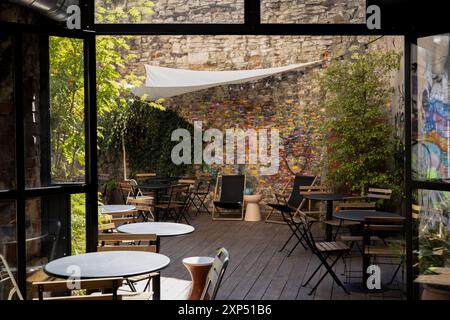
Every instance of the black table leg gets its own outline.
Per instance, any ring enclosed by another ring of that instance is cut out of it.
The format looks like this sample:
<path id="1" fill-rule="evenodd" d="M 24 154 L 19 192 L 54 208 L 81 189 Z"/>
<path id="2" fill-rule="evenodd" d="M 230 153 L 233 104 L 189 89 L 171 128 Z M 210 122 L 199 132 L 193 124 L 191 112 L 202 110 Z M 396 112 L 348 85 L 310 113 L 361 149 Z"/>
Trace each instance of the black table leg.
<path id="1" fill-rule="evenodd" d="M 160 294 L 161 288 L 160 277 L 160 273 L 158 272 L 152 279 L 153 298 L 153 300 L 160 300 L 161 298 Z"/>
<path id="2" fill-rule="evenodd" d="M 326 200 L 326 220 L 328 221 L 333 219 L 333 201 L 328 200 L 327 202 Z M 330 242 L 331 240 L 332 242 L 332 226 L 328 224 L 326 226 L 326 241 Z"/>

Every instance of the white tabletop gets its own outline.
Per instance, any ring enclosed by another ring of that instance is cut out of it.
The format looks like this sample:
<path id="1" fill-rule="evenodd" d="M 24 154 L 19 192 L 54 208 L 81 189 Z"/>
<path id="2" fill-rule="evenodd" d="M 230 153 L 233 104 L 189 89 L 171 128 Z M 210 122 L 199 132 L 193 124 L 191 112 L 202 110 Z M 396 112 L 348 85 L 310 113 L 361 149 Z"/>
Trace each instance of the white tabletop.
<path id="1" fill-rule="evenodd" d="M 117 229 L 120 232 L 134 234 L 155 234 L 160 237 L 166 237 L 183 235 L 191 233 L 196 229 L 190 225 L 178 223 L 158 222 L 143 222 L 141 223 L 132 223 L 119 226 Z"/>
<path id="2" fill-rule="evenodd" d="M 49 275 L 62 278 L 77 277 L 81 279 L 98 278 L 127 277 L 145 274 L 157 271 L 163 269 L 170 263 L 170 259 L 164 255 L 155 253 L 134 251 L 107 251 L 103 252 L 96 252 L 77 255 L 69 256 L 54 260 L 49 263 L 44 267 L 44 271 Z"/>
<path id="3" fill-rule="evenodd" d="M 103 206 L 99 206 L 98 212 L 103 214 L 114 213 L 126 212 L 131 211 L 136 209 L 136 207 L 131 205 L 101 205 Z"/>

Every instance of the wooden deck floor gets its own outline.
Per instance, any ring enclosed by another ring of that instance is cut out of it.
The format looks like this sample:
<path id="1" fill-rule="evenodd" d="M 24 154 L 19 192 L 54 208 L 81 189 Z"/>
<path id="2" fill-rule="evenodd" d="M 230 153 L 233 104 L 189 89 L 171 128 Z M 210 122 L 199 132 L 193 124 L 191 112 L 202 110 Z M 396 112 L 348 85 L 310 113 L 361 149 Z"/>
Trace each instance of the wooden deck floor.
<path id="1" fill-rule="evenodd" d="M 163 278 L 162 286 L 163 296 L 174 298 L 174 296 L 163 294 L 170 291 L 170 287 L 174 288 L 176 280 L 186 280 L 178 282 L 178 292 L 182 287 L 185 294 L 188 290 L 190 276 L 182 263 L 182 259 L 189 256 L 213 256 L 216 248 L 221 247 L 227 248 L 230 253 L 230 263 L 218 295 L 218 299 L 255 300 L 275 299 L 298 300 L 324 300 L 401 299 L 401 293 L 398 289 L 390 290 L 377 294 L 352 293 L 348 295 L 340 288 L 333 283 L 331 277 L 327 276 L 313 296 L 308 295 L 310 288 L 301 286 L 303 282 L 319 264 L 319 260 L 308 251 L 299 246 L 289 258 L 286 252 L 278 252 L 290 233 L 287 225 L 259 222 L 229 221 L 212 221 L 208 215 L 203 214 L 190 221 L 197 231 L 189 235 L 173 238 L 162 238 L 160 252 L 170 257 L 171 263 L 162 273 Z M 343 263 L 339 262 L 335 269 L 342 280 Z M 352 270 L 360 270 L 359 259 L 353 259 Z M 361 281 L 355 278 L 355 282 Z M 178 297 L 183 296 L 178 293 Z"/>

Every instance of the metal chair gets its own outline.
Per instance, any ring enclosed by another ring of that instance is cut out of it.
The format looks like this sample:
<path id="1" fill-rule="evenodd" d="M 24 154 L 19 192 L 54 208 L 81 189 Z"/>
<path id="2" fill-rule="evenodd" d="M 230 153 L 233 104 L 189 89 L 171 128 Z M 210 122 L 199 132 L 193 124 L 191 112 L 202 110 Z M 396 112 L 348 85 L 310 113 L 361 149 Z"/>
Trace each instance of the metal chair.
<path id="1" fill-rule="evenodd" d="M 7 297 L 7 300 L 12 300 L 14 295 L 16 295 L 19 300 L 24 300 L 24 299 L 17 284 L 9 266 L 6 260 L 3 256 L 4 255 L 0 255 L 0 283 L 2 286 L 9 282 L 12 288 L 10 290 Z"/>
<path id="2" fill-rule="evenodd" d="M 210 215 L 211 215 L 211 213 L 205 203 L 208 196 L 211 190 L 211 186 L 212 186 L 211 180 L 205 177 L 200 177 L 202 178 L 197 179 L 195 183 L 193 191 L 191 193 L 191 198 L 190 205 L 194 206 L 196 210 L 195 214 L 196 216 L 201 212 L 202 208 Z"/>
<path id="3" fill-rule="evenodd" d="M 201 296 L 200 300 L 215 300 L 229 262 L 229 255 L 228 251 L 224 248 L 220 248 L 217 253 L 214 260 L 213 264 L 208 274 L 204 289 Z"/>
<path id="4" fill-rule="evenodd" d="M 404 241 L 405 231 L 405 219 L 402 217 L 382 217 L 372 216 L 365 219 L 363 230 L 363 270 L 366 270 L 371 263 L 371 258 L 379 259 L 380 258 L 387 258 L 392 259 L 399 258 L 400 260 L 392 277 L 388 284 L 388 285 L 392 284 L 401 268 L 406 258 L 406 253 L 404 245 L 400 243 L 398 251 L 388 245 L 391 243 Z M 375 236 L 382 240 L 374 242 L 371 238 Z M 392 263 L 383 263 L 377 260 L 376 264 L 388 264 L 392 265 Z M 364 279 L 365 284 L 366 279 Z"/>
<path id="5" fill-rule="evenodd" d="M 301 187 L 308 186 L 312 186 L 315 182 L 317 178 L 314 176 L 296 176 L 294 180 L 292 191 L 288 198 L 286 194 L 275 194 L 278 203 L 274 204 L 266 204 L 273 209 L 269 216 L 275 211 L 279 211 L 282 216 L 283 222 L 286 223 L 292 232 L 290 236 L 286 241 L 280 250 L 280 252 L 284 250 L 291 240 L 295 237 L 297 241 L 291 249 L 288 254 L 289 257 L 299 244 L 301 244 L 305 250 L 307 246 L 303 241 L 304 235 L 300 227 L 302 222 L 296 217 L 298 213 L 305 204 L 306 200 L 301 194 Z"/>
<path id="6" fill-rule="evenodd" d="M 154 253 L 159 252 L 157 236 L 154 234 L 137 234 L 115 233 L 98 233 L 98 240 L 99 244 L 97 247 L 97 251 L 133 251 L 154 252 Z M 146 285 L 143 291 L 150 289 L 150 285 L 153 280 L 159 281 L 160 274 L 159 271 L 145 275 L 127 278 L 125 279 L 128 285 L 133 292 L 137 291 L 135 284 L 141 281 L 147 281 Z M 144 242 L 147 244 L 140 244 Z"/>
<path id="7" fill-rule="evenodd" d="M 328 274 L 332 277 L 335 283 L 344 290 L 345 293 L 350 294 L 339 278 L 337 276 L 333 269 L 335 265 L 343 255 L 348 254 L 350 249 L 345 243 L 336 241 L 330 242 L 316 242 L 311 230 L 312 225 L 317 221 L 308 219 L 307 214 L 300 212 L 299 216 L 302 222 L 301 226 L 303 229 L 304 238 L 306 243 L 314 255 L 319 259 L 320 263 L 316 269 L 302 286 L 306 287 L 323 266 L 325 267 L 326 271 L 313 287 L 309 293 L 311 296 Z M 335 259 L 331 259 L 333 255 Z"/>
<path id="8" fill-rule="evenodd" d="M 184 219 L 187 224 L 191 224 L 190 223 L 186 215 L 189 201 L 189 185 L 185 184 L 178 184 L 170 187 L 169 193 L 166 197 L 166 200 L 160 201 L 161 202 L 154 207 L 160 210 L 164 213 L 163 220 L 172 219 L 176 222 L 180 222 Z"/>
<path id="9" fill-rule="evenodd" d="M 217 177 L 215 190 L 214 195 L 214 199 L 217 199 L 219 188 L 219 180 L 221 181 L 220 186 L 220 198 L 213 201 L 213 205 L 212 220 L 244 220 L 244 206 L 243 202 L 245 185 L 246 185 L 246 175 L 228 175 L 226 176 L 221 176 Z M 240 211 L 239 217 L 226 217 L 222 214 L 225 211 L 229 215 L 230 210 L 232 212 Z"/>

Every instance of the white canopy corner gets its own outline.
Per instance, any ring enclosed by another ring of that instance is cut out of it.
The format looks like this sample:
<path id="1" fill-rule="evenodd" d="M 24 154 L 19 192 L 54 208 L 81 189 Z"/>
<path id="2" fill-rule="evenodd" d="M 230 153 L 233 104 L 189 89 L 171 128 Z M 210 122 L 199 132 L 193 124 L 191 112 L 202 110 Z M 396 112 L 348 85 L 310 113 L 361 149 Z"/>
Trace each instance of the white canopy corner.
<path id="1" fill-rule="evenodd" d="M 323 60 L 300 64 L 294 64 L 282 67 L 250 70 L 218 71 L 199 71 L 161 67 L 157 66 L 145 65 L 146 73 L 146 83 L 139 87 L 135 87 L 131 89 L 134 94 L 138 96 L 146 96 L 147 100 L 152 101 L 163 98 L 167 98 L 187 93 L 223 85 L 232 84 L 240 84 L 265 78 L 280 73 L 312 67 L 321 64 Z"/>

